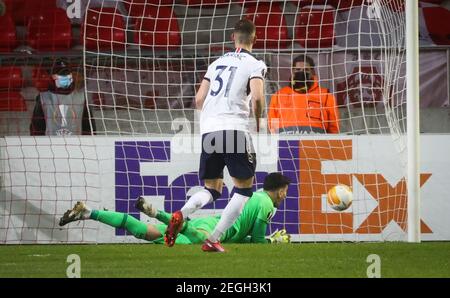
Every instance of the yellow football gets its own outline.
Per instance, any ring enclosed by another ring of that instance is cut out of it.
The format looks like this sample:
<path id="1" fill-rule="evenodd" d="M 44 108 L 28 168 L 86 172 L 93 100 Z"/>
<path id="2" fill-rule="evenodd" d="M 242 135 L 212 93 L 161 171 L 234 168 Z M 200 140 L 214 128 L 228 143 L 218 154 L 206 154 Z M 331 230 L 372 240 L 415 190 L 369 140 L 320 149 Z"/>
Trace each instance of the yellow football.
<path id="1" fill-rule="evenodd" d="M 327 194 L 327 201 L 328 203 L 331 207 L 332 208 L 337 211 L 342 211 L 347 209 L 351 206 L 353 199 L 353 194 L 352 189 L 348 186 L 343 184 L 339 184 L 334 186 L 330 189 L 329 190 Z"/>

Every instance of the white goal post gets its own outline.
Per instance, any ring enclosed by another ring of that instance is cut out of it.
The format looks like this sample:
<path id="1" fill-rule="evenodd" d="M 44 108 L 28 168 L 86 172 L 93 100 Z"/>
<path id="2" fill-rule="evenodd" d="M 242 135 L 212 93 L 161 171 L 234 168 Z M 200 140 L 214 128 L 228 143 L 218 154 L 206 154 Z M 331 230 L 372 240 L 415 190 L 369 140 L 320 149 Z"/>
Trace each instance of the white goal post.
<path id="1" fill-rule="evenodd" d="M 407 119 L 408 175 L 407 181 L 408 189 L 408 242 L 421 242 L 420 223 L 420 167 L 420 116 L 419 93 L 419 45 L 418 14 L 418 0 L 412 1 L 405 1 L 406 27 L 406 48 L 407 106 Z"/>

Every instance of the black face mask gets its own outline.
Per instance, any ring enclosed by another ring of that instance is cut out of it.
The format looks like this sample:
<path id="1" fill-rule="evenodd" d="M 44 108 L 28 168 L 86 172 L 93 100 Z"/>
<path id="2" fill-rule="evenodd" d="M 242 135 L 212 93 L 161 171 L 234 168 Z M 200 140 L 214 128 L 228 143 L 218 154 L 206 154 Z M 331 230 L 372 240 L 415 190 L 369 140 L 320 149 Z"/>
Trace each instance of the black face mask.
<path id="1" fill-rule="evenodd" d="M 312 78 L 312 74 L 310 71 L 306 71 L 302 70 L 303 71 L 298 71 L 294 73 L 294 78 L 293 78 L 291 83 L 294 90 L 294 91 L 302 93 L 306 93 L 313 83 Z"/>

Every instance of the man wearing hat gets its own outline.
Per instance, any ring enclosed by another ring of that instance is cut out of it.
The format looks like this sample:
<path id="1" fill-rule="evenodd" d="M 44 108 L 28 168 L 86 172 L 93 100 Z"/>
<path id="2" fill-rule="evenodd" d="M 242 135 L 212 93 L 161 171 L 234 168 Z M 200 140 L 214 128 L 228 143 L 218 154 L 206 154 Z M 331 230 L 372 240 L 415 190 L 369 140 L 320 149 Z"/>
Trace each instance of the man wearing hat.
<path id="1" fill-rule="evenodd" d="M 76 89 L 72 70 L 65 60 L 59 59 L 54 62 L 52 69 L 52 82 L 49 86 L 49 90 L 44 92 L 40 92 L 36 99 L 36 102 L 30 127 L 30 135 L 89 135 L 95 132 L 95 122 L 90 120 L 87 106 L 83 89 Z"/>

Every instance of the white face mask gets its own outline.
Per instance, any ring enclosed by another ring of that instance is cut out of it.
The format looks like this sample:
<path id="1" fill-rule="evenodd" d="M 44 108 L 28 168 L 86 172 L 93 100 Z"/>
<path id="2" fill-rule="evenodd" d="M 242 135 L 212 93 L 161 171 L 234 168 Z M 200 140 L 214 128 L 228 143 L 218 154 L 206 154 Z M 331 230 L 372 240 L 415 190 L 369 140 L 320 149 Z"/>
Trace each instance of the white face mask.
<path id="1" fill-rule="evenodd" d="M 73 81 L 73 79 L 72 74 L 70 74 L 65 76 L 57 75 L 55 82 L 57 88 L 62 88 L 64 89 L 69 88 Z"/>

